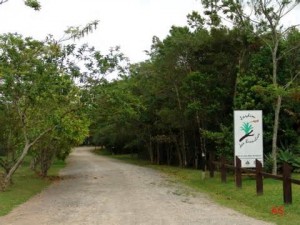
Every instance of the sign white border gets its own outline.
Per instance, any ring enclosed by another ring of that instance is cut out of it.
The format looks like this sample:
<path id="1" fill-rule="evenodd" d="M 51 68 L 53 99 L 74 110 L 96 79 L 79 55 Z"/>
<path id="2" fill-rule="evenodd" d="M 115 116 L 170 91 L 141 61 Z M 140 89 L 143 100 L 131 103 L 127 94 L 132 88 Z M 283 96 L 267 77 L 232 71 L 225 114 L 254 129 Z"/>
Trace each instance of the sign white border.
<path id="1" fill-rule="evenodd" d="M 234 147 L 235 155 L 234 160 L 238 156 L 241 160 L 242 168 L 254 168 L 256 159 L 260 161 L 263 165 L 263 135 L 262 110 L 234 110 L 234 143 L 235 149 Z"/>

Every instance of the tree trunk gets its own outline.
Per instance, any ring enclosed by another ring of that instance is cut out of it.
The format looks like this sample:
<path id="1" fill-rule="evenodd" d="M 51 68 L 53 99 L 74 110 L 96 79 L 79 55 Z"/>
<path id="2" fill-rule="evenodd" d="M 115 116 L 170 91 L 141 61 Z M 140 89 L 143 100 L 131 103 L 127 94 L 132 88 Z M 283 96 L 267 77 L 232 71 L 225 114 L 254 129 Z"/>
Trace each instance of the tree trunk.
<path id="1" fill-rule="evenodd" d="M 48 132 L 55 128 L 53 127 L 54 128 L 49 128 L 47 129 L 43 132 L 33 141 L 31 143 L 28 141 L 26 129 L 24 127 L 23 131 L 25 140 L 25 145 L 24 147 L 21 155 L 16 162 L 11 168 L 7 175 L 5 177 L 3 186 L 5 190 L 11 183 L 11 180 L 13 175 L 19 167 L 28 153 L 31 147 L 41 138 Z"/>
<path id="2" fill-rule="evenodd" d="M 156 150 L 157 158 L 157 165 L 161 164 L 160 163 L 160 154 L 159 143 L 157 142 Z"/>
<path id="3" fill-rule="evenodd" d="M 179 143 L 178 145 L 178 141 L 176 141 L 175 144 L 177 154 L 178 158 L 179 166 L 182 167 L 183 167 L 183 161 L 181 153 Z"/>
<path id="4" fill-rule="evenodd" d="M 41 149 L 40 166 L 40 174 L 42 177 L 46 177 L 51 164 L 51 153 L 48 151 L 52 151 L 46 147 L 45 147 Z"/>
<path id="5" fill-rule="evenodd" d="M 170 143 L 168 144 L 167 145 L 167 164 L 170 165 L 171 163 L 171 149 L 172 147 Z"/>
<path id="6" fill-rule="evenodd" d="M 30 169 L 34 171 L 36 171 L 39 160 L 40 161 L 38 156 L 34 156 L 31 161 L 30 164 Z"/>
<path id="7" fill-rule="evenodd" d="M 19 167 L 23 161 L 29 150 L 31 146 L 30 144 L 26 143 L 21 155 L 15 164 L 14 164 L 6 175 L 4 179 L 4 189 L 5 189 L 10 185 L 12 176 Z"/>
<path id="8" fill-rule="evenodd" d="M 244 70 L 242 66 L 246 52 L 246 48 L 245 50 L 244 47 L 239 56 L 238 63 L 239 61 L 238 66 L 238 72 L 235 78 L 234 88 L 233 99 L 233 104 L 235 110 L 236 108 L 236 102 L 237 90 L 238 86 L 239 78 L 243 73 L 244 75 Z"/>
<path id="9" fill-rule="evenodd" d="M 6 176 L 9 172 L 11 168 L 11 165 L 9 161 L 8 162 L 8 158 L 7 161 L 5 161 L 1 159 L 0 160 L 0 168 L 1 166 L 4 170 Z"/>
<path id="10" fill-rule="evenodd" d="M 148 146 L 148 151 L 151 163 L 153 164 L 154 162 L 154 155 L 153 150 L 152 139 L 151 141 L 152 137 L 150 134 L 150 136 Z"/>
<path id="11" fill-rule="evenodd" d="M 177 146 L 181 152 L 178 156 L 180 155 L 180 159 L 179 159 L 181 162 L 181 166 L 187 166 L 187 160 L 185 138 L 185 132 L 183 128 L 181 130 L 180 128 L 181 144 L 182 145 Z M 182 106 L 180 97 L 178 88 L 176 83 L 175 82 L 173 83 L 175 91 L 178 104 L 178 107 L 181 113 L 182 113 Z"/>
<path id="12" fill-rule="evenodd" d="M 274 110 L 274 123 L 273 128 L 272 147 L 272 157 L 273 161 L 272 174 L 277 174 L 277 140 L 279 124 L 279 118 L 282 100 L 282 97 L 279 95 L 278 94 L 276 104 Z M 277 60 L 277 55 L 279 40 L 278 42 L 278 37 L 276 33 L 276 30 L 273 30 L 274 42 L 274 47 L 272 50 L 272 55 L 273 73 L 273 77 L 272 78 L 274 87 L 277 88 L 277 65 L 278 67 Z"/>
<path id="13" fill-rule="evenodd" d="M 273 129 L 272 146 L 272 157 L 273 161 L 272 174 L 277 174 L 277 140 L 279 124 L 279 118 L 281 106 L 282 101 L 282 97 L 280 96 L 277 97 L 277 102 L 275 108 L 274 124 Z"/>
<path id="14" fill-rule="evenodd" d="M 207 169 L 205 161 L 206 161 L 206 152 L 207 154 L 206 147 L 206 141 L 202 134 L 201 136 L 202 131 L 201 126 L 201 122 L 199 117 L 198 112 L 197 112 L 196 116 L 198 128 L 199 134 L 200 153 L 199 157 L 201 158 L 201 163 L 204 165 L 201 165 L 202 171 L 202 179 L 206 178 L 205 177 L 206 169 Z M 204 123 L 202 120 L 202 128 L 206 129 L 205 128 Z"/>
<path id="15" fill-rule="evenodd" d="M 186 146 L 185 133 L 184 129 L 181 129 L 181 150 L 182 156 L 183 166 L 186 167 L 187 165 L 187 157 Z"/>

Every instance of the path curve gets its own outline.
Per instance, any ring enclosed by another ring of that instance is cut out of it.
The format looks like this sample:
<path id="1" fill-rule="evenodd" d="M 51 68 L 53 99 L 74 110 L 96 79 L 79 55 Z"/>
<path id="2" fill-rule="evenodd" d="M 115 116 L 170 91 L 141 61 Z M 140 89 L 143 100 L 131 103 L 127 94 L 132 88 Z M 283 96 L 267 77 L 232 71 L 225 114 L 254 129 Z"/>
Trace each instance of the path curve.
<path id="1" fill-rule="evenodd" d="M 205 194 L 195 194 L 189 189 L 170 181 L 165 175 L 151 169 L 123 163 L 106 157 L 96 155 L 91 152 L 92 148 L 83 147 L 74 149 L 68 160 L 68 166 L 61 172 L 62 180 L 55 183 L 41 193 L 15 209 L 8 215 L 0 218 L 0 225 L 122 225 L 194 225 L 205 224 L 232 225 L 237 224 L 262 225 L 267 223 L 245 216 L 233 210 L 214 204 Z"/>

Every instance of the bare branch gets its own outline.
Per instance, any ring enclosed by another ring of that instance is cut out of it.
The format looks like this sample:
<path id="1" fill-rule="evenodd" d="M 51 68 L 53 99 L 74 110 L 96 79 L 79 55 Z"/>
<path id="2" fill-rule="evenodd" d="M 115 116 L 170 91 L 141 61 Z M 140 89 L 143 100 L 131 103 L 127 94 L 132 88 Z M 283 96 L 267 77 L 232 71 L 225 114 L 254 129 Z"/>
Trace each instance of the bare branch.
<path id="1" fill-rule="evenodd" d="M 300 75 L 300 71 L 298 72 L 297 72 L 295 76 L 291 79 L 292 80 L 288 82 L 284 87 L 285 90 L 287 90 L 293 83 L 298 77 Z"/>
<path id="2" fill-rule="evenodd" d="M 300 27 L 300 24 L 295 24 L 297 25 L 293 25 L 289 27 L 283 31 L 282 32 L 283 36 L 284 35 L 291 30 L 298 27 L 299 25 Z"/>
<path id="3" fill-rule="evenodd" d="M 29 149 L 31 147 L 40 139 L 47 133 L 54 129 L 55 129 L 56 126 L 54 126 L 45 130 L 37 137 L 29 144 Z"/>
<path id="4" fill-rule="evenodd" d="M 299 44 L 287 50 L 282 52 L 280 57 L 277 58 L 277 60 L 281 60 L 284 56 L 290 52 L 299 48 L 300 48 L 300 42 Z"/>
<path id="5" fill-rule="evenodd" d="M 290 12 L 298 5 L 300 4 L 296 2 L 287 10 L 287 11 L 282 14 L 281 18 L 282 18 Z"/>
<path id="6" fill-rule="evenodd" d="M 9 0 L 0 0 L 0 5 L 7 2 Z"/>
<path id="7" fill-rule="evenodd" d="M 80 39 L 84 37 L 95 30 L 96 30 L 99 23 L 99 20 L 95 20 L 85 25 L 83 28 L 79 26 L 76 27 L 72 26 L 68 28 L 65 32 L 64 36 L 58 41 L 58 43 L 66 41 L 71 39 L 75 40 L 76 39 Z"/>

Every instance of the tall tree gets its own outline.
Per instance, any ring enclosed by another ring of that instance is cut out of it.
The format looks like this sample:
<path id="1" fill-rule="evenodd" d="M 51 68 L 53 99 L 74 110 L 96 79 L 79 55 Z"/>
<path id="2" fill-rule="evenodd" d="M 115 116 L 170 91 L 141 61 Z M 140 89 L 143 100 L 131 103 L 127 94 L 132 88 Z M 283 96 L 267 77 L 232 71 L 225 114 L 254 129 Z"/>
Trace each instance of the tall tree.
<path id="1" fill-rule="evenodd" d="M 13 175 L 20 165 L 32 147 L 42 138 L 47 134 L 61 127 L 63 122 L 68 115 L 74 111 L 78 110 L 79 97 L 72 78 L 65 68 L 60 66 L 64 56 L 59 45 L 53 41 L 45 42 L 37 41 L 30 38 L 25 38 L 16 34 L 9 34 L 0 36 L 0 49 L 1 53 L 0 68 L 0 77 L 1 81 L 0 86 L 1 111 L 10 117 L 8 119 L 15 122 L 11 124 L 6 124 L 7 131 L 13 135 L 21 135 L 15 136 L 13 140 L 18 140 L 18 148 L 14 149 L 15 153 L 12 164 L 6 174 L 4 182 L 4 187 L 9 184 Z M 15 127 L 20 129 L 20 133 L 15 131 Z M 11 138 L 5 141 L 10 142 Z M 14 111 L 15 113 L 7 114 Z"/>
<path id="2" fill-rule="evenodd" d="M 220 12 L 235 23 L 236 26 L 258 36 L 265 44 L 269 49 L 272 59 L 272 74 L 271 78 L 275 96 L 274 111 L 272 147 L 273 168 L 272 173 L 277 174 L 277 141 L 279 125 L 279 119 L 282 103 L 283 92 L 287 90 L 299 76 L 299 71 L 291 75 L 282 80 L 279 80 L 278 67 L 280 61 L 285 55 L 285 54 L 293 49 L 300 47 L 300 43 L 285 51 L 279 51 L 279 44 L 286 36 L 289 31 L 299 25 L 295 25 L 286 27 L 282 24 L 282 19 L 296 7 L 300 2 L 299 0 L 266 1 L 261 0 L 257 1 L 250 1 L 246 3 L 242 1 L 226 0 L 216 0 L 218 1 L 203 0 L 204 6 L 208 9 L 207 14 L 211 15 L 213 19 L 218 16 L 218 12 Z"/>

